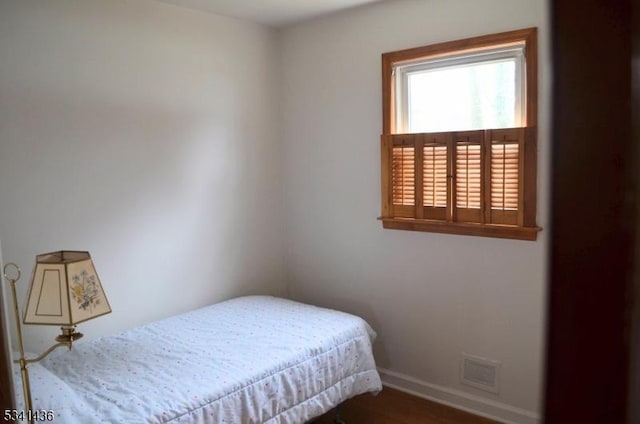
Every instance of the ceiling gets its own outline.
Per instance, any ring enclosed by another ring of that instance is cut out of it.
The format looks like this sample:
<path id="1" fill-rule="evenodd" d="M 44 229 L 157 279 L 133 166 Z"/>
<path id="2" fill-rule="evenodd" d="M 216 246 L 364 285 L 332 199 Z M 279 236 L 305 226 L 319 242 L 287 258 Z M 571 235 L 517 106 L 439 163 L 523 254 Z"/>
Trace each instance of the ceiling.
<path id="1" fill-rule="evenodd" d="M 159 0 L 161 1 L 189 8 L 211 12 L 217 14 L 254 22 L 273 27 L 282 27 L 302 21 L 341 10 L 383 0 Z"/>

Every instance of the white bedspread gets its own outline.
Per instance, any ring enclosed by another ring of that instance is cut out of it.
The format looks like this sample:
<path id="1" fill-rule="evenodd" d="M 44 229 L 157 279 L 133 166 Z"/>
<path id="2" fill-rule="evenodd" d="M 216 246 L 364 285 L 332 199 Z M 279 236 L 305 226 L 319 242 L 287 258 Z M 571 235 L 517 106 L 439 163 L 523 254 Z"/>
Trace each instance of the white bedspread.
<path id="1" fill-rule="evenodd" d="M 352 315 L 272 297 L 250 296 L 227 301 L 90 342 L 77 341 L 71 353 L 61 348 L 37 365 L 31 366 L 34 409 L 54 409 L 57 416 L 56 423 L 255 423 L 302 423 L 327 411 L 342 401 L 358 394 L 380 391 L 381 385 L 371 351 L 371 342 L 376 335 L 365 321 Z M 20 391 L 18 372 L 15 377 Z"/>

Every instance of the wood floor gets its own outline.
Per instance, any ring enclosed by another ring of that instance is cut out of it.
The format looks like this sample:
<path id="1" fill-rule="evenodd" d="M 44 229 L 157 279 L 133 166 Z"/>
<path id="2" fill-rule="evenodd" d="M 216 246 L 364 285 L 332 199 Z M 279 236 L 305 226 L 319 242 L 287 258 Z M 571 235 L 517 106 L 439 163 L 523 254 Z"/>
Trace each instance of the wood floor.
<path id="1" fill-rule="evenodd" d="M 497 422 L 446 406 L 385 387 L 381 393 L 376 396 L 368 394 L 358 396 L 345 402 L 341 410 L 341 419 L 347 424 L 496 424 Z M 317 419 L 313 424 L 332 424 L 335 416 L 334 410 Z"/>

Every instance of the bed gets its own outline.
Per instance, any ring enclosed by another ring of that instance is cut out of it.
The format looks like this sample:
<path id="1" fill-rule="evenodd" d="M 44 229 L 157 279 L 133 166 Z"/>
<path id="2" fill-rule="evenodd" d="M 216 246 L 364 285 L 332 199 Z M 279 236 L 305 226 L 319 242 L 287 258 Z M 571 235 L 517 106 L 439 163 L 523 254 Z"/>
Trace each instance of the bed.
<path id="1" fill-rule="evenodd" d="M 34 409 L 54 410 L 57 423 L 271 423 L 304 423 L 326 412 L 350 397 L 367 392 L 377 393 L 382 388 L 370 347 L 376 335 L 364 320 L 353 315 L 268 296 L 250 296 L 230 300 L 93 341 L 75 343 L 71 353 L 61 348 L 39 363 L 30 365 Z M 16 385 L 20 385 L 19 370 L 15 377 Z M 16 393 L 21 393 L 21 387 L 16 387 Z"/>

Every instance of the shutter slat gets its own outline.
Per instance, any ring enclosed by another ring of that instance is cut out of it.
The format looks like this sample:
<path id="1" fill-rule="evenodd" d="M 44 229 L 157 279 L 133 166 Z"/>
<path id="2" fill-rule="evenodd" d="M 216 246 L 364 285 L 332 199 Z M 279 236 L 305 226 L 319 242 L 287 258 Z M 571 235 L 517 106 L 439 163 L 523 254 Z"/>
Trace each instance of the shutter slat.
<path id="1" fill-rule="evenodd" d="M 480 209 L 481 205 L 481 148 L 479 144 L 457 144 L 456 149 L 456 207 L 461 208 L 476 209 Z"/>
<path id="2" fill-rule="evenodd" d="M 415 150 L 413 146 L 394 146 L 392 150 L 392 200 L 394 205 L 415 205 Z"/>
<path id="3" fill-rule="evenodd" d="M 517 141 L 512 142 L 494 143 L 491 147 L 491 209 L 496 210 L 518 210 L 519 186 L 519 146 Z"/>
<path id="4" fill-rule="evenodd" d="M 447 201 L 447 149 L 446 145 L 432 145 L 428 144 L 423 147 L 423 202 L 425 207 L 446 207 Z"/>

